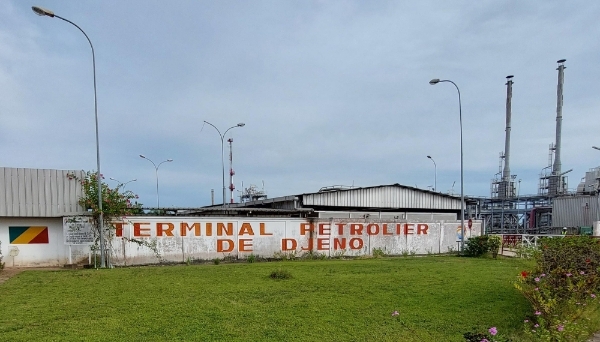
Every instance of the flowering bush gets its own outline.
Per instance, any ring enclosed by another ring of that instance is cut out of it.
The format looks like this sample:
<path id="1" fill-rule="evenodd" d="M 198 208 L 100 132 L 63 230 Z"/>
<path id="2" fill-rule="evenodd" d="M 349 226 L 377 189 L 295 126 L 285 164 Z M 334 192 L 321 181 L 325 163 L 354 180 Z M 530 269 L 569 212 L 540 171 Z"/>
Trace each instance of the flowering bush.
<path id="1" fill-rule="evenodd" d="M 112 222 L 118 222 L 125 216 L 135 214 L 142 213 L 142 205 L 137 202 L 138 196 L 130 191 L 121 191 L 122 184 L 113 189 L 103 182 L 104 177 L 101 175 L 101 181 L 103 224 L 105 229 L 106 241 L 110 242 L 114 234 L 115 228 Z M 97 247 L 99 236 L 99 224 L 100 211 L 98 205 L 98 192 L 97 173 L 88 171 L 82 180 L 74 174 L 70 173 L 66 176 L 70 180 L 80 182 L 83 190 L 83 194 L 79 200 L 79 204 L 87 210 L 91 212 L 93 229 L 96 240 L 96 247 Z"/>
<path id="2" fill-rule="evenodd" d="M 1 272 L 4 268 L 5 264 L 3 261 L 3 256 L 1 252 L 1 240 L 0 243 L 0 270 Z"/>
<path id="3" fill-rule="evenodd" d="M 506 342 L 510 341 L 510 340 L 500 335 L 496 327 L 491 327 L 485 333 L 477 332 L 468 332 L 462 335 L 467 342 Z"/>
<path id="4" fill-rule="evenodd" d="M 540 341 L 569 341 L 584 338 L 588 332 L 586 315 L 598 307 L 596 298 L 600 283 L 600 276 L 598 272 L 598 266 L 600 262 L 600 246 L 597 240 L 582 236 L 577 237 L 546 239 L 540 241 L 540 252 L 536 256 L 536 267 L 532 272 L 522 271 L 515 285 L 531 303 L 534 313 L 530 318 L 525 320 L 525 333 Z"/>

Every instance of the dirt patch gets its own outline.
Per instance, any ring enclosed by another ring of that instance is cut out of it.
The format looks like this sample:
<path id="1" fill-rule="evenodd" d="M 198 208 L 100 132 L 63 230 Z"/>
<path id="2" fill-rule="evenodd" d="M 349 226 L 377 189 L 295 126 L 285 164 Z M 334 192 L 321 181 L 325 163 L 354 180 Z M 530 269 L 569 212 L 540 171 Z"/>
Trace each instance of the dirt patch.
<path id="1" fill-rule="evenodd" d="M 32 270 L 61 270 L 65 268 L 55 267 L 12 267 L 10 268 L 4 268 L 4 269 L 0 271 L 0 284 L 4 283 L 7 280 L 23 271 Z"/>

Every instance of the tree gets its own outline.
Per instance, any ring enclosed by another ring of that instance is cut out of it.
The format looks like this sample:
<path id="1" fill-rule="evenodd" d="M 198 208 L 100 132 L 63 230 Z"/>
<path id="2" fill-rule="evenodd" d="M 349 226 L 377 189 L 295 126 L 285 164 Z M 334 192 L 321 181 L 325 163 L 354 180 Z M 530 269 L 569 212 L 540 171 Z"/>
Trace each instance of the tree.
<path id="1" fill-rule="evenodd" d="M 103 223 L 104 229 L 104 239 L 109 249 L 116 230 L 114 222 L 121 222 L 123 217 L 143 213 L 142 204 L 137 202 L 138 196 L 130 190 L 124 191 L 121 183 L 115 188 L 110 187 L 105 183 L 101 181 Z M 73 173 L 68 173 L 67 178 L 72 181 L 79 181 L 84 192 L 77 202 L 91 214 L 91 219 L 92 229 L 94 233 L 94 242 L 93 249 L 99 249 L 99 241 L 100 233 L 99 222 L 100 212 L 98 206 L 98 185 L 96 172 L 88 171 L 83 179 L 81 179 Z M 105 178 L 101 175 L 101 180 Z"/>

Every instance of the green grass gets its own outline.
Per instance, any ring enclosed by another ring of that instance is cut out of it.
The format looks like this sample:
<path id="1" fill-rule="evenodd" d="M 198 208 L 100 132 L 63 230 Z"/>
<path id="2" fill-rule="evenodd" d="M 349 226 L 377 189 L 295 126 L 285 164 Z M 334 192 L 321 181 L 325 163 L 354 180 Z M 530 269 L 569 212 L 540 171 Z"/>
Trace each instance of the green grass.
<path id="1" fill-rule="evenodd" d="M 482 331 L 494 325 L 503 333 L 514 333 L 522 328 L 523 317 L 530 313 L 529 305 L 511 284 L 519 271 L 530 266 L 527 261 L 503 259 L 498 260 L 449 257 L 422 257 L 349 260 L 274 262 L 131 268 L 104 270 L 26 271 L 0 285 L 0 339 L 8 341 L 82 341 L 86 340 L 127 341 L 463 341 L 462 334 L 475 327 Z M 271 279 L 270 274 L 280 269 L 290 272 L 291 279 Z M 395 309 L 401 314 L 397 317 L 390 316 Z"/>

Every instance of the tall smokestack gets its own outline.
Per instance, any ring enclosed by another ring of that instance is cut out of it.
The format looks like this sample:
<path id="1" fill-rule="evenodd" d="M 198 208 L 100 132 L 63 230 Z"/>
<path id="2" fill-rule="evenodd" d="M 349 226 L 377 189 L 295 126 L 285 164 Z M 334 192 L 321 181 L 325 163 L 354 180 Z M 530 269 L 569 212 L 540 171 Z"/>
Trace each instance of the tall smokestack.
<path id="1" fill-rule="evenodd" d="M 507 185 L 509 185 L 510 179 L 510 143 L 511 121 L 511 106 L 512 92 L 512 88 L 513 80 L 512 82 L 513 75 L 510 75 L 506 77 L 507 79 L 507 84 L 506 113 L 506 128 L 504 156 L 504 165 L 502 181 Z M 505 195 L 510 195 L 509 193 Z"/>
<path id="2" fill-rule="evenodd" d="M 565 68 L 564 63 L 567 59 L 563 59 L 556 61 L 559 65 L 557 69 L 558 71 L 557 99 L 557 104 L 556 129 L 555 158 L 553 166 L 553 176 L 560 176 L 561 172 L 561 146 L 562 124 L 563 91 L 564 75 L 564 70 Z M 557 184 L 557 191 L 560 187 L 560 184 Z M 556 180 L 560 182 L 560 180 Z"/>

